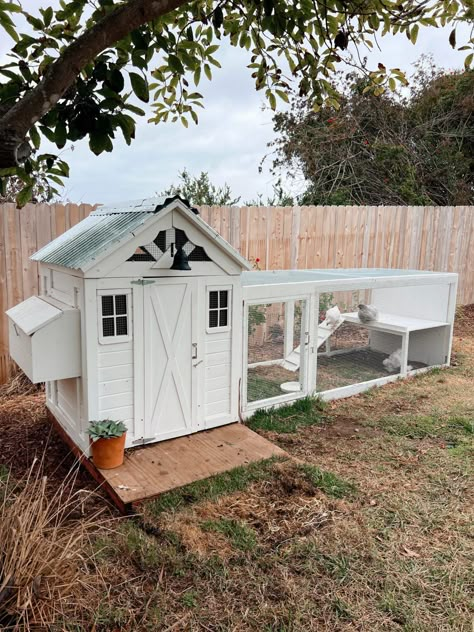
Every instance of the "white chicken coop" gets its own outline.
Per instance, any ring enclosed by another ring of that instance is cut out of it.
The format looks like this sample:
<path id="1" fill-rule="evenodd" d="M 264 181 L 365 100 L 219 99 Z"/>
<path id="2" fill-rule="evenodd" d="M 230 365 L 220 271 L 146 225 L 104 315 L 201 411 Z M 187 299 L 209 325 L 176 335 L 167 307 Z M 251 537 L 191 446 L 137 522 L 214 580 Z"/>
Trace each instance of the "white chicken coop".
<path id="1" fill-rule="evenodd" d="M 448 365 L 456 300 L 457 274 L 401 270 L 351 270 L 251 271 L 251 265 L 179 198 L 155 198 L 102 207 L 32 256 L 40 264 L 41 296 L 30 298 L 8 311 L 11 356 L 34 382 L 46 382 L 47 407 L 76 445 L 88 455 L 89 443 L 86 431 L 90 421 L 102 419 L 123 420 L 128 427 L 126 448 L 164 440 L 238 421 L 258 408 L 276 406 L 315 393 L 326 399 L 345 396 L 436 366 Z M 356 304 L 371 303 L 379 310 L 378 320 L 364 325 L 358 320 Z"/>

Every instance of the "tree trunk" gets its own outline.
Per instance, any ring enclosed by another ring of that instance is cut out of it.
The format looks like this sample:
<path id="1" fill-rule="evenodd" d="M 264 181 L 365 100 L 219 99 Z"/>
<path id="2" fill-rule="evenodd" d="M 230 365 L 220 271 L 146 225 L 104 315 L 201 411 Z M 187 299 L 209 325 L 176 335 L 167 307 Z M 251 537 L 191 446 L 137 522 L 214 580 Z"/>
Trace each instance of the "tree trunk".
<path id="1" fill-rule="evenodd" d="M 0 118 L 0 168 L 13 167 L 27 158 L 31 150 L 25 140 L 28 130 L 55 105 L 75 81 L 82 69 L 103 51 L 140 26 L 185 4 L 189 0 L 130 0 L 125 4 L 117 8 L 80 36 L 64 50 L 60 57 L 50 65 L 40 83 L 27 93 Z"/>

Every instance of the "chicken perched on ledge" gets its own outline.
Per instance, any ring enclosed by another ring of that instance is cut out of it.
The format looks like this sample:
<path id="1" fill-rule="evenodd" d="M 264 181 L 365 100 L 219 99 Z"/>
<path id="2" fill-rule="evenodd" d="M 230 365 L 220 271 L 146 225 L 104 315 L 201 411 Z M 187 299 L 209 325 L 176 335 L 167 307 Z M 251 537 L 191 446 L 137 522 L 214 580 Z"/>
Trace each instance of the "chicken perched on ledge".
<path id="1" fill-rule="evenodd" d="M 325 318 L 330 326 L 332 327 L 336 327 L 336 325 L 340 322 L 341 318 L 341 313 L 338 306 L 337 305 L 332 307 L 326 311 Z"/>
<path id="2" fill-rule="evenodd" d="M 376 307 L 369 305 L 359 304 L 358 307 L 359 308 L 358 315 L 359 320 L 363 323 L 369 323 L 378 320 L 378 311 Z"/>

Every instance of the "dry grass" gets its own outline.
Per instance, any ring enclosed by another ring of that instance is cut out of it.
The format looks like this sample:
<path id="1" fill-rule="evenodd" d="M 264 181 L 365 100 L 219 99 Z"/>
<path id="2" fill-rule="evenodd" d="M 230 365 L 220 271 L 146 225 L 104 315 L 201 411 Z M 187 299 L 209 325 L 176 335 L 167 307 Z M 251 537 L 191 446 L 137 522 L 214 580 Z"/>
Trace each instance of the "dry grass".
<path id="1" fill-rule="evenodd" d="M 97 514 L 84 518 L 82 508 L 86 499 L 83 493 L 70 493 L 71 485 L 67 479 L 52 496 L 47 493 L 47 478 L 42 475 L 42 462 L 35 462 L 23 480 L 14 482 L 4 473 L 0 480 L 0 622 L 6 629 L 27 630 L 37 626 L 47 627 L 60 621 L 83 621 L 87 610 L 97 608 L 100 583 L 100 576 L 96 571 L 93 558 L 87 553 L 89 536 L 99 525 Z M 70 478 L 74 477 L 76 473 L 70 472 Z"/>

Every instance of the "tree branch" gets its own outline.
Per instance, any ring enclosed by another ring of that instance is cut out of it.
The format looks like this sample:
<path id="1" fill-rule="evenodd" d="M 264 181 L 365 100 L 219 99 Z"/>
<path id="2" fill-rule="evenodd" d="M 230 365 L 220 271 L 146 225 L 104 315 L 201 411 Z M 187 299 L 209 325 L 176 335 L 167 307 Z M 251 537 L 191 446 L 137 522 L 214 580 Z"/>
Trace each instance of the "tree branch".
<path id="1" fill-rule="evenodd" d="M 0 168 L 13 167 L 30 153 L 25 150 L 25 137 L 29 129 L 50 110 L 73 84 L 82 69 L 100 53 L 138 27 L 172 11 L 182 5 L 187 4 L 188 0 L 128 0 L 130 1 L 114 10 L 81 35 L 62 52 L 61 56 L 49 66 L 41 82 L 24 96 L 0 118 Z"/>

